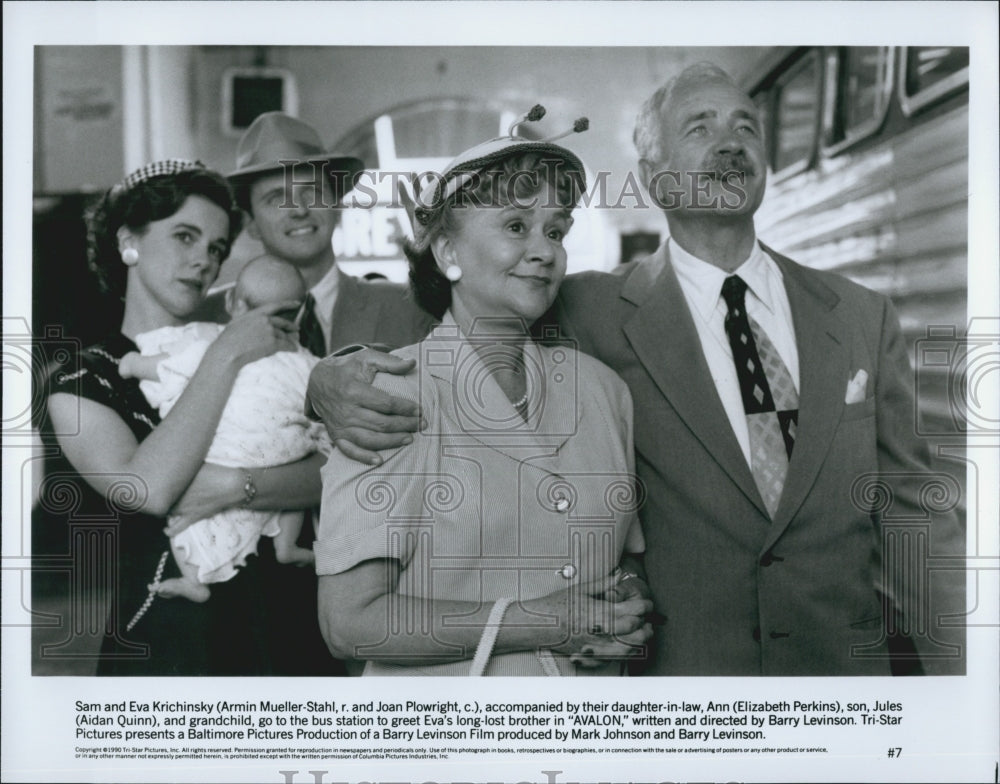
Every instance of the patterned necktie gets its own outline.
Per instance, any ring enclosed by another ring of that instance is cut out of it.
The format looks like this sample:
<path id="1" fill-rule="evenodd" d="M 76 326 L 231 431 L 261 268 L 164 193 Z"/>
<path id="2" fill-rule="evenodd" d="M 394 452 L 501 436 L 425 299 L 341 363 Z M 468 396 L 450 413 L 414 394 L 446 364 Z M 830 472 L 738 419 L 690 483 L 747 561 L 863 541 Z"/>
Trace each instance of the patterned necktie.
<path id="1" fill-rule="evenodd" d="M 315 312 L 316 308 L 316 301 L 312 294 L 308 293 L 305 298 L 303 314 L 299 324 L 299 340 L 301 345 L 306 348 L 313 354 L 319 357 L 326 357 L 326 351 L 325 340 L 322 329 Z"/>
<path id="2" fill-rule="evenodd" d="M 761 327 L 747 315 L 745 305 L 746 284 L 739 276 L 730 276 L 723 282 L 722 295 L 727 305 L 725 325 L 739 382 L 749 432 L 752 474 L 769 514 L 773 518 L 780 500 L 795 439 L 798 411 L 798 397 L 790 374 L 775 348 Z"/>

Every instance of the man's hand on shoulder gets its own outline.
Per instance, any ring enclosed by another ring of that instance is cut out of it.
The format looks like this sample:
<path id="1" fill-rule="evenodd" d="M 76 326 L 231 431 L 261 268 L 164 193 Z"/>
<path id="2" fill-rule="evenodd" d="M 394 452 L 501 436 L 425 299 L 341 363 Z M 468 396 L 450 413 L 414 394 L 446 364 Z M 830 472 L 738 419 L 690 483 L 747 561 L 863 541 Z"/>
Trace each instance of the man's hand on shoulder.
<path id="1" fill-rule="evenodd" d="M 377 450 L 397 448 L 413 441 L 411 434 L 420 428 L 420 407 L 414 402 L 393 396 L 373 386 L 373 380 L 378 371 L 403 376 L 413 370 L 416 361 L 401 359 L 392 355 L 366 348 L 344 355 L 331 355 L 317 364 L 310 375 L 307 390 L 306 406 L 324 423 L 334 445 L 349 458 L 373 465 L 381 464 Z"/>

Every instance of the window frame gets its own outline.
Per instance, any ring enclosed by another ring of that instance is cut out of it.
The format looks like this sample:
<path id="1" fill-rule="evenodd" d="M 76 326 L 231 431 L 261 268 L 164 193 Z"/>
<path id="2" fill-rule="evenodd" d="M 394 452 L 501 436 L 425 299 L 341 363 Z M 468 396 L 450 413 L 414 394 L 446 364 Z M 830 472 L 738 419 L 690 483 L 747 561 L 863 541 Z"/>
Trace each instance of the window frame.
<path id="1" fill-rule="evenodd" d="M 779 102 L 781 90 L 796 76 L 806 68 L 810 59 L 814 60 L 817 70 L 813 85 L 817 100 L 813 115 L 811 144 L 806 157 L 782 168 L 772 170 L 772 180 L 778 182 L 803 172 L 812 167 L 816 161 L 822 120 L 825 63 L 820 47 L 815 47 L 808 50 L 780 75 L 768 89 L 770 114 L 768 131 L 769 135 L 768 148 L 771 166 L 775 166 L 779 142 L 779 123 L 780 119 Z"/>
<path id="2" fill-rule="evenodd" d="M 823 104 L 822 150 L 824 157 L 832 157 L 879 132 L 883 126 L 888 115 L 896 78 L 895 74 L 896 48 L 889 46 L 875 48 L 886 50 L 887 65 L 877 93 L 881 102 L 874 117 L 850 130 L 842 130 L 843 137 L 833 142 L 827 142 L 839 125 L 843 127 L 845 108 L 845 97 L 841 82 L 846 50 L 860 47 L 828 47 L 825 53 L 825 70 Z"/>
<path id="3" fill-rule="evenodd" d="M 266 66 L 238 66 L 225 69 L 222 75 L 222 98 L 220 116 L 220 127 L 223 135 L 230 138 L 239 138 L 248 129 L 244 127 L 233 127 L 233 103 L 234 83 L 237 78 L 280 79 L 282 83 L 282 104 L 281 111 L 292 116 L 298 116 L 299 105 L 297 81 L 295 74 L 290 69 Z"/>
<path id="4" fill-rule="evenodd" d="M 903 113 L 908 117 L 954 92 L 958 91 L 969 84 L 969 66 L 964 67 L 938 82 L 912 95 L 907 95 L 906 84 L 907 67 L 914 47 L 901 47 L 901 58 L 897 78 L 897 95 Z"/>

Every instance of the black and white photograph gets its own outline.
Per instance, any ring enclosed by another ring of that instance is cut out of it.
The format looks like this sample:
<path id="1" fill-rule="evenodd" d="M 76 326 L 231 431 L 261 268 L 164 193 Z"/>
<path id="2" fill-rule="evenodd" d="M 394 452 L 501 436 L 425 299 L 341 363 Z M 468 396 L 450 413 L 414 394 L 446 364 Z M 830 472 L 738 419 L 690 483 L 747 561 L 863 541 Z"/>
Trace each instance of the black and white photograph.
<path id="1" fill-rule="evenodd" d="M 1000 281 L 998 277 L 998 6 L 988 3 L 102 3 L 4 3 L 3 781 L 248 781 L 255 782 L 995 781 L 1000 760 L 1000 530 Z"/>

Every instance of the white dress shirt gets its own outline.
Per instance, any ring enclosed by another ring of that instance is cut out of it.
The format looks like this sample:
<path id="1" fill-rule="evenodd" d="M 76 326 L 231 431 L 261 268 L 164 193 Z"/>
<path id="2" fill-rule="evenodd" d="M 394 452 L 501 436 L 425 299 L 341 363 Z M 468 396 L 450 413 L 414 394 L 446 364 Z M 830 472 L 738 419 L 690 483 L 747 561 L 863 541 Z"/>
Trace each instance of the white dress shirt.
<path id="1" fill-rule="evenodd" d="M 324 343 L 328 352 L 333 348 L 331 344 L 332 322 L 333 311 L 338 292 L 340 271 L 335 262 L 323 278 L 309 290 L 316 302 L 315 314 L 323 333 Z"/>
<path id="2" fill-rule="evenodd" d="M 676 273 L 694 322 L 708 367 L 734 433 L 749 466 L 751 462 L 749 436 L 739 383 L 724 325 L 727 308 L 721 292 L 724 280 L 731 275 L 739 275 L 747 285 L 746 313 L 763 329 L 785 363 L 797 392 L 799 388 L 799 362 L 791 311 L 780 268 L 755 240 L 750 257 L 731 273 L 723 270 L 690 254 L 671 239 L 669 243 L 669 257 Z"/>

